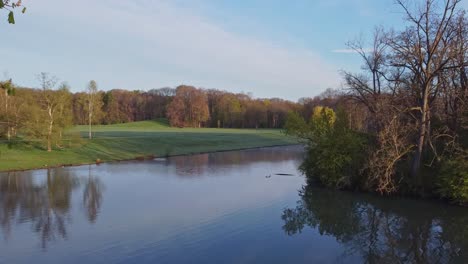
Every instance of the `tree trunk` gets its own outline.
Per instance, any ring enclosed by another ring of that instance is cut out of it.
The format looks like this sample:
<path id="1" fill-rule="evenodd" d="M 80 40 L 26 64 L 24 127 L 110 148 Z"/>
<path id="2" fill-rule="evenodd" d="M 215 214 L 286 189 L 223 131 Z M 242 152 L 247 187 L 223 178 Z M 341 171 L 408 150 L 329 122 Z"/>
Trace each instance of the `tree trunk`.
<path id="1" fill-rule="evenodd" d="M 413 161 L 411 175 L 412 173 L 413 178 L 416 178 L 418 176 L 420 169 L 424 147 L 426 140 L 425 141 L 427 130 L 428 112 L 429 108 L 428 101 L 428 91 L 427 87 L 425 88 L 423 99 L 421 113 L 419 132 L 418 136 L 417 147 L 414 159 Z"/>
<path id="2" fill-rule="evenodd" d="M 51 135 L 49 131 L 47 138 L 47 151 L 50 152 L 52 151 L 51 144 Z"/>
<path id="3" fill-rule="evenodd" d="M 11 138 L 11 132 L 9 116 L 8 109 L 8 91 L 9 90 L 5 89 L 5 111 L 7 119 L 7 138 L 9 142 Z"/>
<path id="4" fill-rule="evenodd" d="M 50 107 L 48 111 L 49 113 L 49 124 L 47 138 L 47 151 L 50 152 L 52 151 L 52 146 L 51 148 L 52 141 L 51 143 L 52 139 L 53 121 L 52 110 Z"/>
<path id="5" fill-rule="evenodd" d="M 92 139 L 92 127 L 91 129 L 92 124 L 91 126 L 91 121 L 89 121 L 89 131 L 88 132 L 89 136 L 88 134 L 89 139 Z"/>
<path id="6" fill-rule="evenodd" d="M 89 111 L 88 115 L 89 131 L 89 136 L 88 134 L 89 139 L 92 139 L 92 108 L 91 104 L 93 103 L 89 102 L 88 113 Z"/>
<path id="7" fill-rule="evenodd" d="M 61 144 L 62 140 L 62 131 L 60 128 L 59 135 L 59 139 L 57 143 L 56 141 L 56 147 L 61 148 L 62 148 Z"/>

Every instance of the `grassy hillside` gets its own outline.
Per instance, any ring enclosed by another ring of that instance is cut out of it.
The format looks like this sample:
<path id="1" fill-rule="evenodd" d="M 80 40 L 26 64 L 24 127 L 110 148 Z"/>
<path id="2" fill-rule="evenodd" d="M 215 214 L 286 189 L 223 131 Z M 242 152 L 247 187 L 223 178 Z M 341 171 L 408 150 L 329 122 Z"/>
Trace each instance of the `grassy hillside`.
<path id="1" fill-rule="evenodd" d="M 93 127 L 93 140 L 86 139 L 87 133 L 87 126 L 77 126 L 70 130 L 68 134 L 69 139 L 64 143 L 65 148 L 55 150 L 49 153 L 45 151 L 37 144 L 22 142 L 14 144 L 9 147 L 5 144 L 0 145 L 0 171 L 39 168 L 50 166 L 93 163 L 98 159 L 102 161 L 108 161 L 166 156 L 248 148 L 278 145 L 295 144 L 294 140 L 283 135 L 280 130 L 266 129 L 237 129 L 189 128 L 170 128 L 164 119 L 156 121 L 146 121 Z M 81 138 L 77 136 L 81 133 Z"/>

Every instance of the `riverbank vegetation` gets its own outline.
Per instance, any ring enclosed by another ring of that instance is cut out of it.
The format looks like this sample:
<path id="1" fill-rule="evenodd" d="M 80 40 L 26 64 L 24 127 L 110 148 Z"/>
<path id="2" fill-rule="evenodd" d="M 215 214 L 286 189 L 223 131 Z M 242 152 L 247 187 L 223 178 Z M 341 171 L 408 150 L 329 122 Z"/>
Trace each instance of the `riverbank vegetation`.
<path id="1" fill-rule="evenodd" d="M 88 140 L 88 125 L 74 127 L 66 131 L 65 135 L 61 142 L 61 148 L 55 148 L 50 152 L 45 151 L 40 141 L 26 141 L 16 140 L 0 145 L 0 171 L 41 168 L 65 165 L 74 165 L 133 159 L 142 160 L 177 155 L 232 150 L 279 145 L 297 144 L 296 140 L 286 137 L 278 129 L 227 129 L 205 128 L 174 128 L 169 126 L 166 120 L 159 120 L 155 121 L 144 121 L 122 124 L 93 126 L 93 140 Z"/>
<path id="2" fill-rule="evenodd" d="M 302 138 L 308 147 L 308 154 L 302 166 L 303 171 L 313 180 L 327 186 L 342 189 L 357 189 L 386 194 L 399 193 L 426 196 L 443 197 L 460 204 L 468 204 L 468 21 L 464 10 L 460 9 L 458 0 L 424 1 L 413 2 L 397 1 L 405 15 L 406 26 L 401 30 L 389 30 L 379 27 L 374 31 L 373 42 L 369 43 L 360 40 L 348 43 L 349 47 L 364 60 L 362 73 L 343 72 L 345 83 L 345 92 L 328 96 L 328 100 L 309 101 L 308 111 L 291 114 L 286 127 L 288 134 Z"/>
<path id="3" fill-rule="evenodd" d="M 275 98 L 269 99 L 255 99 L 245 94 L 236 94 L 213 89 L 203 89 L 183 85 L 176 88 L 165 88 L 146 91 L 110 90 L 106 92 L 99 90 L 96 81 L 90 81 L 84 92 L 72 93 L 68 84 L 49 74 L 43 72 L 37 76 L 39 88 L 26 88 L 17 86 L 11 79 L 0 82 L 0 131 L 1 135 L 0 156 L 0 170 L 37 168 L 65 164 L 78 164 L 111 160 L 131 159 L 140 156 L 160 156 L 289 144 L 297 142 L 281 134 L 279 128 L 283 127 L 288 112 L 299 108 L 299 104 Z"/>
<path id="4" fill-rule="evenodd" d="M 0 134 L 9 143 L 18 139 L 41 142 L 44 149 L 50 152 L 55 149 L 62 149 L 64 132 L 75 125 L 88 125 L 88 139 L 92 138 L 93 126 L 98 125 L 118 124 L 139 121 L 152 120 L 167 118 L 172 127 L 238 128 L 270 128 L 277 129 L 283 127 L 288 112 L 299 108 L 299 104 L 278 98 L 264 99 L 255 99 L 245 94 L 236 94 L 213 89 L 203 89 L 183 85 L 174 89 L 166 88 L 144 91 L 111 90 L 106 92 L 98 90 L 98 85 L 94 80 L 90 81 L 85 92 L 72 93 L 68 84 L 64 82 L 60 83 L 57 78 L 47 73 L 39 73 L 38 78 L 38 88 L 25 88 L 16 86 L 11 79 L 0 82 Z"/>

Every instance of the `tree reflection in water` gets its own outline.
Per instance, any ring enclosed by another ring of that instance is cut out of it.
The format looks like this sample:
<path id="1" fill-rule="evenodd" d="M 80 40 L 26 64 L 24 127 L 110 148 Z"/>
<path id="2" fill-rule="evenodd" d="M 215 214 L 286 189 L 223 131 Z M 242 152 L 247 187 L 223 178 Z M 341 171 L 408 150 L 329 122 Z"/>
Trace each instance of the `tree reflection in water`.
<path id="1" fill-rule="evenodd" d="M 285 209 L 282 215 L 284 222 L 283 230 L 289 235 L 299 234 L 306 227 L 317 229 L 321 235 L 333 236 L 340 244 L 344 245 L 345 251 L 340 257 L 344 260 L 350 256 L 360 256 L 365 263 L 465 263 L 468 256 L 468 215 L 465 208 L 454 207 L 427 201 L 417 201 L 393 198 L 382 198 L 369 195 L 334 191 L 313 187 L 307 184 L 300 192 L 300 199 L 295 208 Z"/>
<path id="2" fill-rule="evenodd" d="M 298 165 L 300 164 L 300 158 L 303 154 L 303 148 L 299 146 L 289 146 L 285 147 L 275 147 L 255 149 L 240 151 L 231 151 L 184 156 L 177 156 L 171 157 L 167 160 L 167 164 L 173 164 L 176 168 L 176 175 L 183 177 L 194 177 L 203 175 L 208 172 L 215 173 L 221 172 L 228 166 L 244 166 L 261 162 L 278 162 L 297 161 Z"/>
<path id="3" fill-rule="evenodd" d="M 38 177 L 33 171 L 17 172 L 8 173 L 0 176 L 0 223 L 3 235 L 7 240 L 11 235 L 12 225 L 30 223 L 33 231 L 37 233 L 40 239 L 41 247 L 45 249 L 49 242 L 59 238 L 66 239 L 68 235 L 67 230 L 67 225 L 71 224 L 71 215 L 70 211 L 72 207 L 71 200 L 73 191 L 77 189 L 80 185 L 79 177 L 73 175 L 72 170 L 65 168 L 56 168 L 52 169 L 48 169 L 44 178 Z M 83 198 L 83 203 L 87 211 L 87 215 L 90 222 L 95 222 L 102 200 L 102 184 L 94 177 L 90 174 L 85 182 Z"/>
<path id="4" fill-rule="evenodd" d="M 86 179 L 84 185 L 83 198 L 83 205 L 86 210 L 86 214 L 89 222 L 91 223 L 95 223 L 101 206 L 102 200 L 103 185 L 99 178 L 93 176 L 91 172 L 91 167 L 89 167 L 89 171 L 87 181 Z"/>

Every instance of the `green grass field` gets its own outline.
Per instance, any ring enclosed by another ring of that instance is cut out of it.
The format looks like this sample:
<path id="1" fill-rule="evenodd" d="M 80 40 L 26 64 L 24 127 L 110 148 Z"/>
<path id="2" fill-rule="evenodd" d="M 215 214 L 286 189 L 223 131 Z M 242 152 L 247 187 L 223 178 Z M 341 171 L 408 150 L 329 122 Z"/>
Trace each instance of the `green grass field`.
<path id="1" fill-rule="evenodd" d="M 164 120 L 146 121 L 93 127 L 93 140 L 87 140 L 87 126 L 76 126 L 68 132 L 68 139 L 63 143 L 64 149 L 55 149 L 51 152 L 47 152 L 36 143 L 21 142 L 10 145 L 0 144 L 0 171 L 29 169 L 65 165 L 74 165 L 94 163 L 98 159 L 103 162 L 138 158 L 161 157 L 165 156 L 240 149 L 280 145 L 295 144 L 296 141 L 283 135 L 280 130 L 268 129 L 224 129 L 202 128 L 172 128 Z"/>

